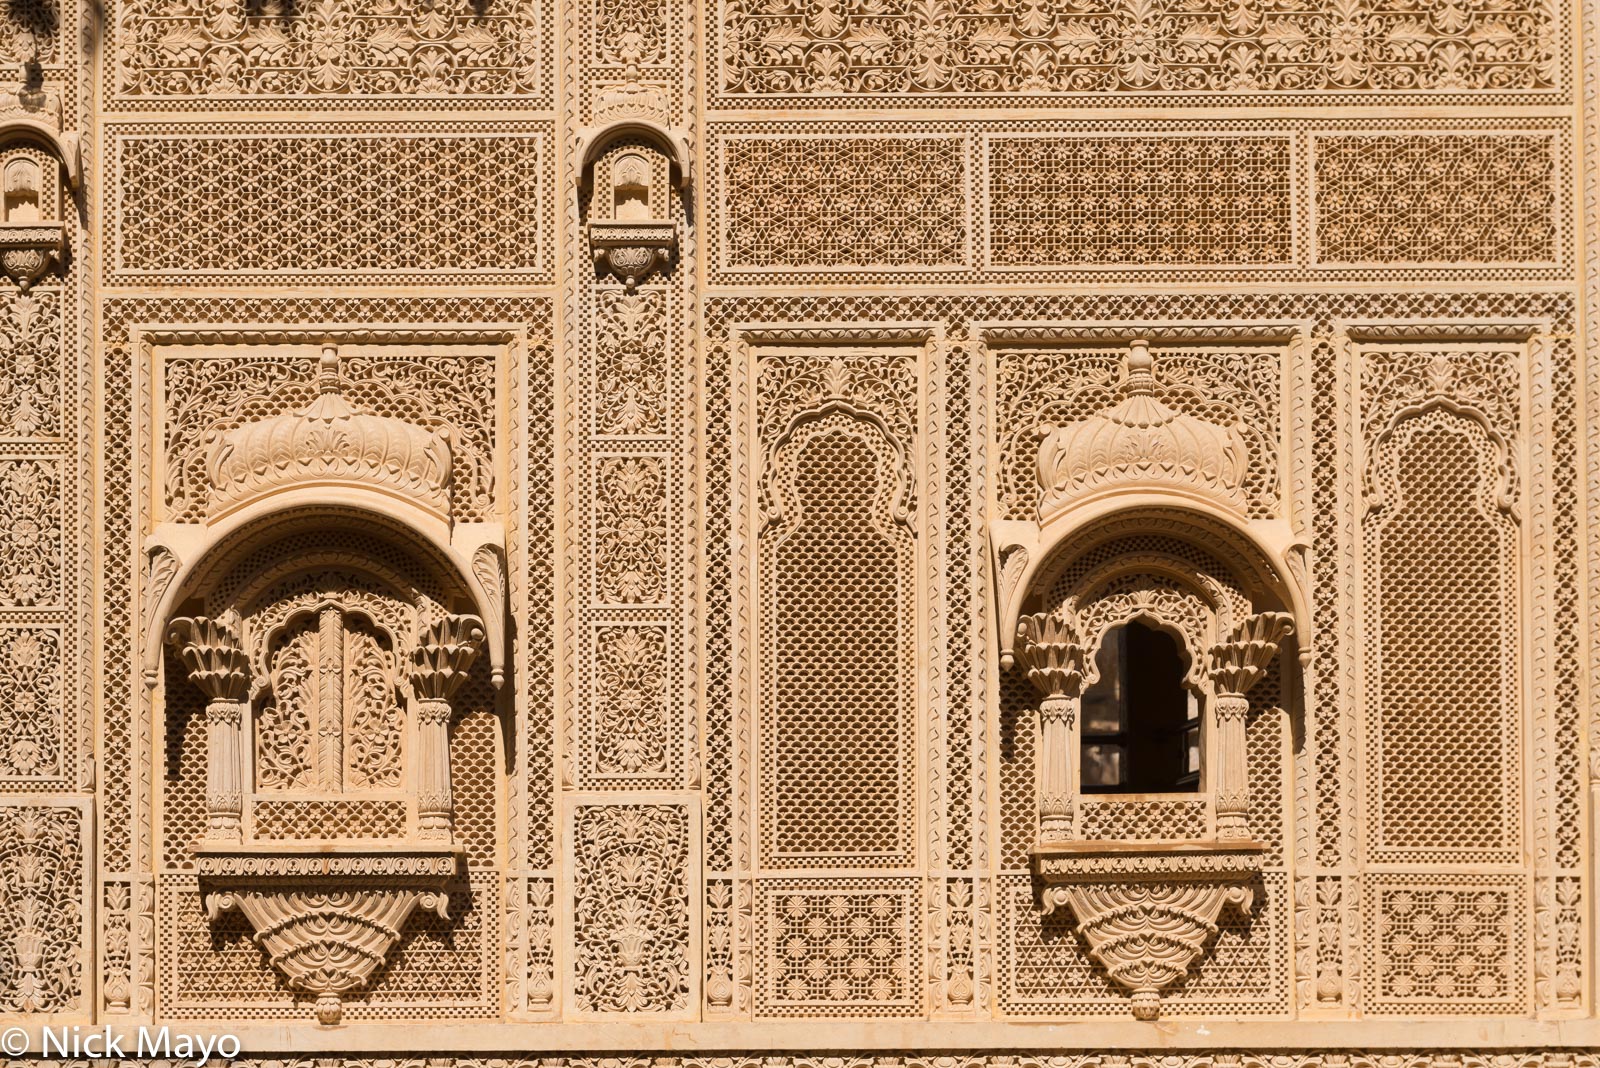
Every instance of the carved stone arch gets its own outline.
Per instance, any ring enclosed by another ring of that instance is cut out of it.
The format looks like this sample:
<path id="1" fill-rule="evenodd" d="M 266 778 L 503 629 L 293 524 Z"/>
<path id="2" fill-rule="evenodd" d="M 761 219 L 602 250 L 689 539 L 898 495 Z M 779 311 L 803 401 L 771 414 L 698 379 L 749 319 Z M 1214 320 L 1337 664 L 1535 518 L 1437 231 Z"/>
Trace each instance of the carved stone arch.
<path id="1" fill-rule="evenodd" d="M 1310 634 L 1310 608 L 1303 567 L 1296 564 L 1306 546 L 1291 534 L 1286 524 L 1246 522 L 1231 513 L 1194 501 L 1165 499 L 1150 495 L 1130 502 L 1109 501 L 1073 512 L 1070 523 L 1046 524 L 1000 521 L 991 524 L 990 536 L 996 579 L 995 593 L 1002 667 L 1009 668 L 1013 662 L 1018 621 L 1025 612 L 1038 610 L 1041 592 L 1056 586 L 1071 569 L 1100 554 L 1126 552 L 1115 545 L 1122 539 L 1135 539 L 1129 546 L 1152 539 L 1167 539 L 1169 544 L 1186 545 L 1213 561 L 1205 571 L 1236 589 L 1253 611 L 1287 612 L 1300 635 Z M 1309 641 L 1297 647 L 1302 662 L 1310 655 Z"/>
<path id="2" fill-rule="evenodd" d="M 643 117 L 628 117 L 600 125 L 588 127 L 579 132 L 577 149 L 580 163 L 580 190 L 591 190 L 594 177 L 594 166 L 604 151 L 619 140 L 637 139 L 654 145 L 672 164 L 674 183 L 683 189 L 689 182 L 692 154 L 687 133 L 654 119 Z"/>
<path id="3" fill-rule="evenodd" d="M 342 485 L 337 492 L 343 503 L 328 503 L 328 490 L 311 486 L 283 492 L 212 524 L 163 524 L 149 542 L 151 584 L 146 590 L 144 646 L 142 664 L 147 685 L 155 685 L 165 633 L 163 624 L 179 605 L 205 591 L 237 580 L 237 563 L 250 554 L 273 553 L 273 543 L 298 537 L 326 547 L 328 537 L 348 542 L 353 535 L 369 539 L 367 544 L 399 560 L 411 560 L 411 573 L 406 580 L 436 591 L 431 595 L 451 612 L 472 612 L 483 622 L 492 680 L 498 688 L 504 681 L 506 658 L 504 557 L 493 540 L 498 531 L 490 524 L 456 524 L 453 530 L 397 499 Z"/>
<path id="4" fill-rule="evenodd" d="M 1490 465 L 1495 477 L 1481 481 L 1479 489 L 1486 506 L 1491 506 L 1515 520 L 1518 476 L 1513 446 L 1502 429 L 1491 416 L 1479 408 L 1442 394 L 1436 394 L 1411 404 L 1397 407 L 1372 435 L 1363 464 L 1363 480 L 1367 515 L 1384 510 L 1394 496 L 1398 480 L 1394 465 L 1383 463 L 1383 457 L 1404 429 L 1434 411 L 1442 411 L 1481 430 L 1494 454 Z"/>
<path id="5" fill-rule="evenodd" d="M 391 515 L 348 505 L 282 509 L 231 526 L 192 527 L 164 551 L 179 562 L 150 616 L 195 685 L 206 694 L 206 831 L 192 849 L 208 914 L 243 911 L 275 966 L 290 985 L 315 995 L 318 1019 L 337 1023 L 344 1000 L 365 990 L 417 907 L 446 917 L 447 886 L 459 873 L 463 852 L 456 839 L 451 747 L 452 699 L 465 683 L 486 635 L 472 570 L 450 549 Z M 319 813 L 331 806 L 366 814 L 330 839 Z"/>
<path id="6" fill-rule="evenodd" d="M 831 398 L 815 406 L 795 413 L 769 445 L 764 479 L 760 489 L 760 531 L 764 533 L 774 525 L 781 527 L 792 513 L 795 472 L 794 459 L 812 437 L 833 428 L 854 424 L 854 432 L 864 432 L 874 440 L 874 449 L 887 462 L 880 464 L 880 498 L 886 503 L 888 518 L 909 529 L 915 501 L 915 483 L 907 444 L 899 440 L 891 428 L 879 414 L 840 398 Z"/>
<path id="7" fill-rule="evenodd" d="M 1002 587 L 1002 626 L 1008 602 L 1016 614 L 1008 645 L 1041 696 L 1035 760 L 1039 832 L 1032 858 L 1044 911 L 1069 906 L 1094 958 L 1130 993 L 1134 1015 L 1147 1020 L 1159 1015 L 1160 990 L 1180 980 L 1208 946 L 1220 910 L 1229 905 L 1248 913 L 1265 846 L 1250 836 L 1245 725 L 1250 706 L 1244 693 L 1268 671 L 1292 630 L 1293 587 L 1289 574 L 1238 521 L 1185 504 L 1147 500 L 1134 507 L 1092 517 L 1079 510 L 1072 526 L 1041 530 L 1031 544 L 1015 539 L 997 551 Z M 1168 842 L 1083 840 L 1079 822 L 1080 698 L 1099 673 L 1098 653 L 1109 631 L 1134 621 L 1144 621 L 1174 636 L 1188 663 L 1181 683 L 1197 698 L 1204 778 L 1196 790 L 1207 811 L 1205 837 Z"/>

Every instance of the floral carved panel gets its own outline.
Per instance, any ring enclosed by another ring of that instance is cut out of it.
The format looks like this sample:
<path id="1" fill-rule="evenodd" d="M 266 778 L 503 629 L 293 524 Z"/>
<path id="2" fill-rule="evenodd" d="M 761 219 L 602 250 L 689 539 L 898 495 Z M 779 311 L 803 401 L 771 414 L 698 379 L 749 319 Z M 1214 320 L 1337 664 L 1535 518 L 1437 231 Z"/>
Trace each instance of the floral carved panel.
<path id="1" fill-rule="evenodd" d="M 0 785 L 62 778 L 67 767 L 63 648 L 63 635 L 60 626 L 0 626 Z"/>
<path id="2" fill-rule="evenodd" d="M 10 292 L 0 302 L 0 436 L 31 439 L 60 437 L 63 433 L 62 358 L 62 296 L 58 290 L 36 287 L 26 293 Z"/>
<path id="3" fill-rule="evenodd" d="M 572 938 L 571 993 L 574 1009 L 582 1015 L 686 1015 L 696 1007 L 699 899 L 696 848 L 698 809 L 680 802 L 647 803 L 648 795 L 637 795 L 639 801 L 595 803 L 574 801 L 566 830 L 572 863 L 570 909 Z"/>
<path id="4" fill-rule="evenodd" d="M 0 458 L 0 607 L 44 607 L 62 604 L 63 547 L 62 508 L 66 494 L 61 462 L 53 459 Z"/>
<path id="5" fill-rule="evenodd" d="M 85 969 L 92 966 L 86 924 L 89 918 L 88 818 L 82 803 L 32 803 L 22 800 L 0 800 L 0 1015 L 77 1014 L 85 1012 Z"/>
<path id="6" fill-rule="evenodd" d="M 249 98 L 253 104 L 295 106 L 309 96 L 324 104 L 391 104 L 400 97 L 413 107 L 425 100 L 454 103 L 541 96 L 546 90 L 550 49 L 546 3 L 530 3 L 457 10 L 411 0 L 381 0 L 373 4 L 321 0 L 302 6 L 283 0 L 254 4 L 232 0 L 203 8 L 173 0 L 121 0 L 115 6 L 112 99 L 125 106 L 225 105 Z"/>
<path id="7" fill-rule="evenodd" d="M 1330 4 L 1176 3 L 1159 0 L 1096 0 L 1088 4 L 1055 2 L 995 3 L 978 0 L 896 0 L 868 5 L 771 3 L 723 0 L 719 28 L 723 97 L 731 101 L 778 96 L 822 103 L 863 95 L 938 101 L 974 95 L 1019 102 L 1062 94 L 1102 94 L 1102 105 L 1133 94 L 1211 93 L 1349 96 L 1362 93 L 1436 94 L 1548 89 L 1559 83 L 1561 64 L 1553 42 L 1560 25 L 1556 4 L 1543 0 L 1488 6 L 1449 3 L 1422 9 L 1407 3 L 1336 0 Z"/>

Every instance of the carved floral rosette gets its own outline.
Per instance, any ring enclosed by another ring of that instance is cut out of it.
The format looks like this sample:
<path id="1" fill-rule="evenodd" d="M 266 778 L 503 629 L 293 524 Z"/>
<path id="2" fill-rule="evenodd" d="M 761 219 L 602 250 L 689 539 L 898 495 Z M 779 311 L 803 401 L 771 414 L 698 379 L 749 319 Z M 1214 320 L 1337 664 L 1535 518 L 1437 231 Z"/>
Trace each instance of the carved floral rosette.
<path id="1" fill-rule="evenodd" d="M 1253 884 L 1262 867 L 1262 844 L 1248 843 L 1165 845 L 1161 852 L 1144 852 L 1149 844 L 1104 842 L 1039 845 L 1033 853 L 1035 873 L 1044 884 L 1040 896 L 1045 915 L 1064 905 L 1072 911 L 1078 934 L 1086 940 L 1091 957 L 1103 967 L 1111 979 L 1131 993 L 1132 1012 L 1140 1020 L 1153 1020 L 1159 1016 L 1161 991 L 1182 980 L 1211 943 L 1223 908 L 1231 906 L 1247 916 L 1254 902 Z"/>
<path id="2" fill-rule="evenodd" d="M 251 924 L 256 939 L 290 986 L 314 996 L 317 1019 L 328 1026 L 341 1022 L 345 999 L 361 993 L 400 939 L 407 920 L 419 908 L 447 920 L 448 886 L 460 867 L 460 852 L 452 849 L 410 849 L 402 852 L 320 853 L 265 849 L 201 847 L 195 851 L 205 910 L 213 923 L 224 911 L 239 910 Z"/>

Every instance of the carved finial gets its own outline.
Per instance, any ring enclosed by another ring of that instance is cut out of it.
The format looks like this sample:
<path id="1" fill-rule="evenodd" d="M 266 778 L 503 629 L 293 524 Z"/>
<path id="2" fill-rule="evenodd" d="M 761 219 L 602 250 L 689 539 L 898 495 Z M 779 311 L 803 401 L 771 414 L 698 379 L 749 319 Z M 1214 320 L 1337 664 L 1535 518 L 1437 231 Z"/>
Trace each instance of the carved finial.
<path id="1" fill-rule="evenodd" d="M 1025 616 L 1019 619 L 1016 644 L 1016 658 L 1024 668 L 1029 680 L 1045 698 L 1077 696 L 1082 683 L 1084 671 L 1084 654 L 1077 637 L 1061 613 L 1051 612 Z"/>
<path id="2" fill-rule="evenodd" d="M 174 645 L 192 680 L 212 700 L 238 701 L 244 699 L 247 682 L 247 658 L 241 646 L 236 621 L 225 618 L 192 617 L 174 619 L 168 627 L 168 641 Z"/>
<path id="3" fill-rule="evenodd" d="M 1243 695 L 1263 677 L 1275 656 L 1282 641 L 1294 631 L 1291 617 L 1284 613 L 1269 612 L 1252 615 L 1235 627 L 1228 640 L 1213 647 L 1210 652 L 1210 673 L 1218 694 Z"/>
<path id="4" fill-rule="evenodd" d="M 325 394 L 339 391 L 340 387 L 339 358 L 338 347 L 332 340 L 324 341 L 319 359 L 316 383 L 319 393 Z"/>
<path id="5" fill-rule="evenodd" d="M 1124 392 L 1129 395 L 1153 395 L 1156 391 L 1156 383 L 1153 372 L 1155 360 L 1149 350 L 1148 340 L 1144 338 L 1137 338 L 1130 341 L 1128 354 L 1125 358 L 1125 369 Z"/>

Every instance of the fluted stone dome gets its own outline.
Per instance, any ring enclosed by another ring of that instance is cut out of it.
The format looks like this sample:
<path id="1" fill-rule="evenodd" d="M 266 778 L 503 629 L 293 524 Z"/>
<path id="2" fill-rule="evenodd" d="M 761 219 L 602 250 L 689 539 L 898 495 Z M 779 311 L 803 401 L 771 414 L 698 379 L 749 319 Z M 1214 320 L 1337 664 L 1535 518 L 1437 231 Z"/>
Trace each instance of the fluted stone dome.
<path id="1" fill-rule="evenodd" d="M 239 426 L 219 436 L 209 452 L 206 465 L 212 513 L 256 498 L 273 490 L 303 483 L 352 482 L 398 492 L 441 514 L 447 513 L 451 457 L 450 444 L 443 434 L 399 419 L 361 412 L 352 407 L 342 391 L 336 349 L 325 350 L 318 377 L 319 396 L 302 410 Z"/>
<path id="2" fill-rule="evenodd" d="M 1242 486 L 1248 470 L 1248 447 L 1236 426 L 1222 426 L 1181 412 L 1158 400 L 1153 358 L 1145 340 L 1133 340 L 1126 358 L 1122 400 L 1092 417 L 1054 429 L 1042 441 L 1038 461 L 1041 518 L 1078 499 L 1108 488 L 1123 486 L 1171 487 L 1200 492 L 1235 506 L 1242 506 Z"/>

